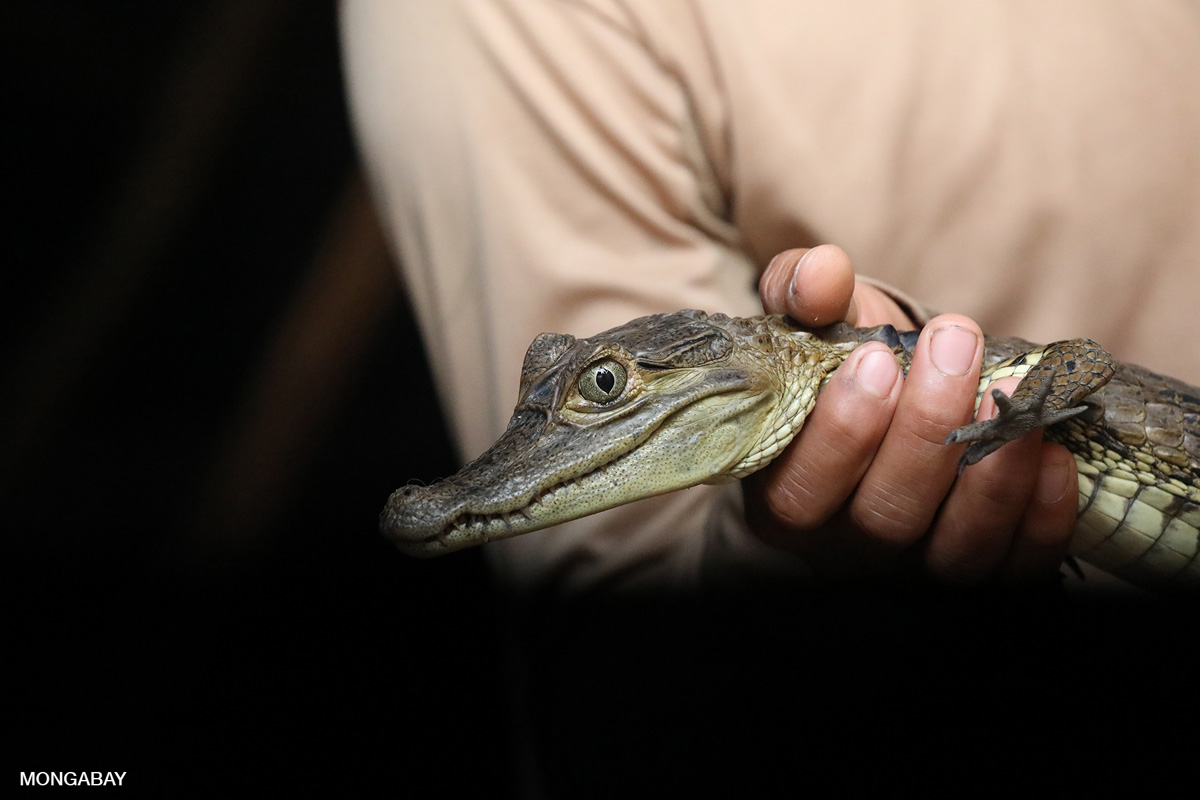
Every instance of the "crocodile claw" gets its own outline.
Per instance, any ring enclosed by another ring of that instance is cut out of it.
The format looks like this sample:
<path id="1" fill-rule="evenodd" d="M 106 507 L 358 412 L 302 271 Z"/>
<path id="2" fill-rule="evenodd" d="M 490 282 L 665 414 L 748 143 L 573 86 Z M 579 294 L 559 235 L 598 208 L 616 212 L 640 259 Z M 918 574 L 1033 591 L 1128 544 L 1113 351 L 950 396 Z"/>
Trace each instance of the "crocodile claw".
<path id="1" fill-rule="evenodd" d="M 1045 381 L 1036 392 L 1026 393 L 1020 401 L 1015 402 L 996 388 L 991 392 L 998 409 L 997 415 L 991 419 L 965 425 L 951 432 L 946 440 L 946 444 L 965 442 L 970 443 L 959 459 L 958 468 L 960 473 L 965 467 L 975 464 L 1007 443 L 1036 430 L 1058 423 L 1087 411 L 1088 406 L 1083 404 L 1063 409 L 1053 410 L 1046 408 L 1046 400 L 1051 395 L 1052 386 L 1050 381 Z"/>

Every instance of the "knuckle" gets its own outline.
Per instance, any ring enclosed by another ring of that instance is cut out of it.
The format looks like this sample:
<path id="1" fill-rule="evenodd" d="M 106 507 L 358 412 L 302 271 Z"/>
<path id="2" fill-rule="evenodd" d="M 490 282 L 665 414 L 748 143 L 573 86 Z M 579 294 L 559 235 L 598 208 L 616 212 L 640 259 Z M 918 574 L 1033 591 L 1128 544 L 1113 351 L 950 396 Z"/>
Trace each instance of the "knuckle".
<path id="1" fill-rule="evenodd" d="M 814 529 L 825 521 L 826 515 L 819 496 L 815 493 L 807 482 L 788 472 L 776 475 L 765 492 L 763 499 L 768 514 L 772 520 L 788 529 L 798 531 L 806 531 Z"/>
<path id="2" fill-rule="evenodd" d="M 926 510 L 918 499 L 885 483 L 875 491 L 857 499 L 852 505 L 849 513 L 851 521 L 866 537 L 890 548 L 901 549 L 907 548 L 923 537 L 927 531 L 932 517 L 932 512 Z"/>
<path id="3" fill-rule="evenodd" d="M 1029 500 L 1033 484 L 1028 470 L 1013 470 L 997 469 L 994 463 L 989 468 L 972 476 L 970 490 L 973 494 L 976 513 L 981 516 L 1006 519 L 1015 524 L 1020 518 Z M 983 462 L 971 469 L 983 467 Z"/>
<path id="4" fill-rule="evenodd" d="M 944 447 L 946 436 L 953 430 L 969 422 L 974 400 L 972 396 L 957 398 L 947 396 L 911 407 L 904 416 L 905 426 L 913 436 L 928 444 Z"/>
<path id="5" fill-rule="evenodd" d="M 976 506 L 956 513 L 953 517 L 940 520 L 925 558 L 926 568 L 939 579 L 960 584 L 975 584 L 987 580 L 996 574 L 1003 564 L 1012 545 L 1017 524 L 1016 520 L 988 513 Z"/>

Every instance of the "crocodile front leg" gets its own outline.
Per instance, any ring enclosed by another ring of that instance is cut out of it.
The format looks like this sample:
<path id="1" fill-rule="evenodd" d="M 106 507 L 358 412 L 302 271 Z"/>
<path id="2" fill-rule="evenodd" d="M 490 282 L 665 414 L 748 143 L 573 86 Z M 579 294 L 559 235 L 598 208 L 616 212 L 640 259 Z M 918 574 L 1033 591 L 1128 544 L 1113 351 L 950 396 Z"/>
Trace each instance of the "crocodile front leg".
<path id="1" fill-rule="evenodd" d="M 1050 344 L 1013 357 L 984 370 L 980 384 L 980 396 L 995 380 L 1014 375 L 1022 378 L 1010 398 L 994 388 L 992 393 L 999 411 L 995 417 L 958 428 L 947 437 L 946 443 L 970 443 L 959 461 L 959 470 L 976 463 L 1005 444 L 1033 431 L 1051 426 L 1087 411 L 1086 398 L 1107 384 L 1114 374 L 1114 359 L 1107 351 L 1089 339 L 1077 339 Z"/>

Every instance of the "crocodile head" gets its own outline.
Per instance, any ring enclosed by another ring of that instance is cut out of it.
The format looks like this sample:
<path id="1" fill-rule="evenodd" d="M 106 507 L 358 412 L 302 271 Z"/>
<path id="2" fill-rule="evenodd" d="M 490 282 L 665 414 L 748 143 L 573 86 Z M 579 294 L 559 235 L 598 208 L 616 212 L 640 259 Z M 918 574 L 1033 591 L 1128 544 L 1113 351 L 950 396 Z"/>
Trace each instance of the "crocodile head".
<path id="1" fill-rule="evenodd" d="M 405 486 L 392 494 L 381 516 L 381 528 L 406 554 L 435 555 L 544 528 L 636 500 L 699 484 L 734 480 L 748 458 L 761 466 L 764 446 L 779 450 L 789 438 L 763 436 L 774 410 L 790 404 L 796 429 L 812 404 L 779 403 L 785 387 L 779 370 L 770 366 L 776 354 L 770 325 L 692 311 L 644 317 L 584 340 L 561 334 L 541 334 L 528 349 L 522 371 L 520 398 L 506 431 L 490 449 L 451 477 L 429 486 Z"/>

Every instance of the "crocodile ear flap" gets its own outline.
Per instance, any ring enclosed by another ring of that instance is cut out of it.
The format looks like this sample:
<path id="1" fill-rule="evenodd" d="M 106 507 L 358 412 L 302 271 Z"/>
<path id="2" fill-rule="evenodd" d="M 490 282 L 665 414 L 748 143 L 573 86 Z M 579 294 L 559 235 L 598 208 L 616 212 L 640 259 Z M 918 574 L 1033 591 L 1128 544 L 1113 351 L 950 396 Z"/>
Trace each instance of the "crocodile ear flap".
<path id="1" fill-rule="evenodd" d="M 531 344 L 525 355 L 521 373 L 519 398 L 523 398 L 537 378 L 553 366 L 576 342 L 575 337 L 567 334 L 543 333 L 537 336 Z"/>

